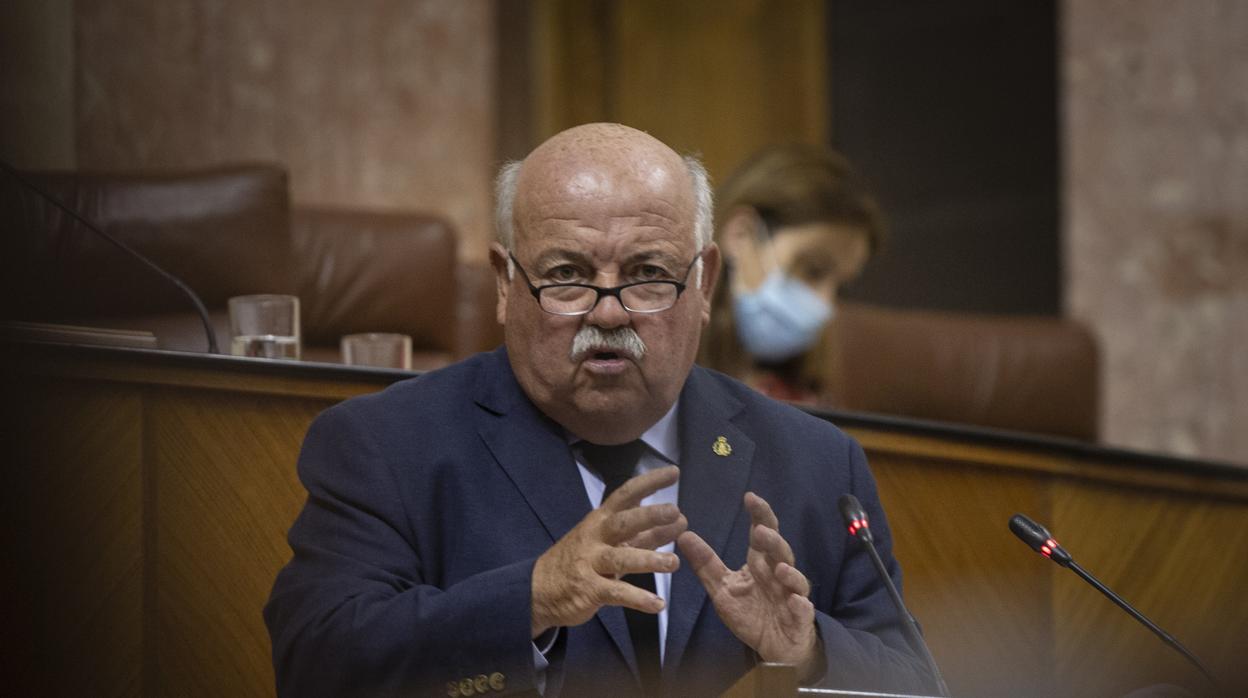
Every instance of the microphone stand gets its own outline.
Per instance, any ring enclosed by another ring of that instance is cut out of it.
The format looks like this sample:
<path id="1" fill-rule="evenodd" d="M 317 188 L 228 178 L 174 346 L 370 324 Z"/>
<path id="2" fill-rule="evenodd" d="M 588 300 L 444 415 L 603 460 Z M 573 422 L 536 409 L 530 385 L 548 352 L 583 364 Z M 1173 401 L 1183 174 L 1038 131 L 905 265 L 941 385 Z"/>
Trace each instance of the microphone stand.
<path id="1" fill-rule="evenodd" d="M 874 544 L 874 538 L 869 526 L 867 515 L 861 504 L 854 495 L 847 493 L 840 497 L 838 506 L 852 538 L 858 539 L 863 544 L 899 615 L 903 621 L 903 627 L 912 648 L 919 651 L 937 685 L 940 695 L 946 697 L 950 695 L 942 675 L 919 629 L 917 621 L 905 605 Z"/>
<path id="2" fill-rule="evenodd" d="M 1080 577 L 1103 594 L 1117 605 L 1159 637 L 1165 643 L 1180 653 L 1197 668 L 1212 684 L 1217 685 L 1216 681 L 1211 673 L 1198 658 L 1173 637 L 1141 613 L 1079 565 L 1072 559 L 1066 565 Z"/>
<path id="3" fill-rule="evenodd" d="M 1095 588 L 1160 638 L 1166 644 L 1178 652 L 1197 668 L 1214 687 L 1221 686 L 1209 670 L 1188 650 L 1176 639 L 1162 629 L 1076 563 L 1071 555 L 1057 542 L 1046 528 L 1021 513 L 1013 515 L 1009 522 L 1009 528 L 1017 537 L 1034 550 L 1058 565 L 1070 569 L 1086 582 Z"/>
<path id="4" fill-rule="evenodd" d="M 879 554 L 872 540 L 862 538 L 873 564 L 882 578 L 885 582 L 885 586 L 894 604 L 905 621 L 903 626 L 911 646 L 918 649 L 937 683 L 938 691 L 941 696 L 946 697 L 950 695 L 947 686 L 939 669 L 926 643 L 922 638 L 916 618 L 909 612 L 891 579 Z"/>

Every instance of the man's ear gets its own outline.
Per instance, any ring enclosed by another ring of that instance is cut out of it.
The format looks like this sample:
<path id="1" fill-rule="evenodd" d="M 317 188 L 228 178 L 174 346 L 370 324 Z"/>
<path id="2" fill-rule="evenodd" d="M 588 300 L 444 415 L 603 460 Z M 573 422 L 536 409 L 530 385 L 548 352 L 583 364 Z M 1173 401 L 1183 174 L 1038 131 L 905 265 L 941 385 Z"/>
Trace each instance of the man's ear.
<path id="1" fill-rule="evenodd" d="M 505 325 L 508 295 L 511 287 L 511 279 L 508 272 L 510 258 L 506 249 L 499 243 L 495 242 L 491 244 L 489 253 L 490 263 L 495 273 L 497 298 L 496 313 L 496 320 L 501 325 Z"/>
<path id="2" fill-rule="evenodd" d="M 722 261 L 719 246 L 713 242 L 704 249 L 702 259 L 703 268 L 701 276 L 702 282 L 700 288 L 703 297 L 702 316 L 701 320 L 704 327 L 709 323 L 711 306 L 715 290 L 719 281 L 722 265 Z"/>

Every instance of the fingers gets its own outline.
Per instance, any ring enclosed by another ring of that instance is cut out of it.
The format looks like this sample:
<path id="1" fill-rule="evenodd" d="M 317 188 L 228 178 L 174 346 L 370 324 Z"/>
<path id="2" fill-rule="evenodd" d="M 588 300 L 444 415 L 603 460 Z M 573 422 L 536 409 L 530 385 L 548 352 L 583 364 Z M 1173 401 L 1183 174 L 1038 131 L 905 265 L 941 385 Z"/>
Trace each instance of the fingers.
<path id="1" fill-rule="evenodd" d="M 592 567 L 598 574 L 610 577 L 636 573 L 672 573 L 679 567 L 679 560 L 675 554 L 629 547 L 604 547 L 592 560 Z"/>
<path id="2" fill-rule="evenodd" d="M 710 546 L 697 534 L 687 530 L 677 538 L 677 545 L 709 594 L 713 595 L 730 571 Z"/>
<path id="3" fill-rule="evenodd" d="M 744 499 L 746 507 L 750 514 L 752 524 L 765 526 L 772 529 L 778 530 L 779 526 L 778 520 L 769 504 L 762 498 L 752 492 L 747 492 Z"/>
<path id="4" fill-rule="evenodd" d="M 787 564 L 781 563 L 775 567 L 775 577 L 789 592 L 798 596 L 809 603 L 807 599 L 811 590 L 810 584 L 806 576 L 794 567 Z"/>
<path id="5" fill-rule="evenodd" d="M 778 520 L 770 506 L 764 499 L 751 492 L 745 495 L 745 505 L 751 516 L 750 549 L 747 558 L 747 565 L 755 579 L 774 596 L 786 594 L 796 594 L 804 598 L 810 593 L 809 581 L 795 566 L 795 557 L 791 547 L 778 530 Z"/>
<path id="6" fill-rule="evenodd" d="M 788 596 L 785 603 L 785 608 L 790 616 L 790 622 L 796 627 L 808 627 L 813 621 L 815 614 L 814 604 L 807 597 L 794 594 Z"/>
<path id="7" fill-rule="evenodd" d="M 629 541 L 647 530 L 676 524 L 683 516 L 675 504 L 658 504 L 643 507 L 636 507 L 619 512 L 606 514 L 601 523 L 601 538 L 606 544 L 614 545 Z"/>
<path id="8" fill-rule="evenodd" d="M 657 526 L 640 532 L 628 541 L 628 545 L 638 548 L 653 550 L 676 540 L 678 536 L 686 530 L 688 526 L 687 518 L 682 514 L 674 522 L 664 525 Z"/>
<path id="9" fill-rule="evenodd" d="M 604 580 L 599 587 L 597 595 L 601 605 L 611 605 L 625 607 L 648 613 L 659 613 L 665 606 L 664 601 L 657 594 L 647 591 L 625 580 Z"/>
<path id="10" fill-rule="evenodd" d="M 811 590 L 809 579 L 795 567 L 787 563 L 769 564 L 764 556 L 751 556 L 747 562 L 747 566 L 754 580 L 772 599 L 778 599 L 791 595 L 796 595 L 804 598 L 808 597 Z"/>
<path id="11" fill-rule="evenodd" d="M 750 535 L 750 548 L 763 554 L 767 557 L 771 565 L 782 563 L 794 564 L 795 560 L 791 547 L 783 537 L 776 529 L 760 525 L 756 525 L 751 528 Z"/>
<path id="12" fill-rule="evenodd" d="M 667 466 L 662 468 L 655 469 L 630 479 L 613 492 L 602 504 L 602 508 L 611 513 L 624 511 L 638 506 L 641 500 L 659 490 L 676 483 L 679 478 L 679 468 L 675 466 Z"/>

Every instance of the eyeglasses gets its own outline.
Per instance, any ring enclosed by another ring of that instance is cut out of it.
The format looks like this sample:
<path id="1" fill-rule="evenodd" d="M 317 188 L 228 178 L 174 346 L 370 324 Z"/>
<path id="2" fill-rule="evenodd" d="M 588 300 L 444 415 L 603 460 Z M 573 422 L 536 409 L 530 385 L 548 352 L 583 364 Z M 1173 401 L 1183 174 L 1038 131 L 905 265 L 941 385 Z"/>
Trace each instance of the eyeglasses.
<path id="1" fill-rule="evenodd" d="M 656 313 L 672 308 L 686 288 L 686 282 L 693 267 L 701 257 L 700 252 L 687 268 L 682 281 L 660 280 L 635 282 L 609 288 L 577 283 L 558 283 L 538 287 L 534 285 L 514 254 L 509 252 L 510 259 L 520 271 L 531 292 L 544 312 L 564 316 L 576 316 L 588 314 L 594 309 L 603 296 L 612 296 L 628 311 L 638 313 Z"/>

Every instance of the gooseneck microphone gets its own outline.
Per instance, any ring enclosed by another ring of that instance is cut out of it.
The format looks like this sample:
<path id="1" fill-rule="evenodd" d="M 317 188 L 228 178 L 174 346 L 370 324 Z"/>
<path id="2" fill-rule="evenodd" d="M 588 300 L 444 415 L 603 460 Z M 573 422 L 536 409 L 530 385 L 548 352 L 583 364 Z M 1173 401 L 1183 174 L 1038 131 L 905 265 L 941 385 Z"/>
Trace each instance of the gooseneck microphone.
<path id="1" fill-rule="evenodd" d="M 862 542 L 868 553 L 895 606 L 900 617 L 904 620 L 903 627 L 912 646 L 920 651 L 938 688 L 940 695 L 946 697 L 950 695 L 942 675 L 920 631 L 916 620 L 906 607 L 883 562 L 876 548 L 866 512 L 855 496 L 847 493 L 839 498 L 839 508 L 850 535 Z"/>
<path id="2" fill-rule="evenodd" d="M 1022 514 L 1016 514 L 1009 520 L 1009 528 L 1014 534 L 1031 548 L 1059 565 L 1070 569 L 1159 637 L 1164 642 L 1177 651 L 1202 672 L 1211 683 L 1217 686 L 1217 681 L 1206 667 L 1176 639 L 1158 626 L 1076 563 L 1073 558 L 1056 540 L 1046 528 Z"/>
<path id="3" fill-rule="evenodd" d="M 55 197 L 28 180 L 6 161 L 0 159 L 0 167 L 22 185 L 53 205 L 92 232 L 98 235 L 131 256 L 178 288 L 190 301 L 198 314 L 203 325 L 207 339 L 209 354 L 220 354 L 216 335 L 205 306 L 196 293 L 180 279 L 164 269 L 139 252 L 92 223 Z"/>

